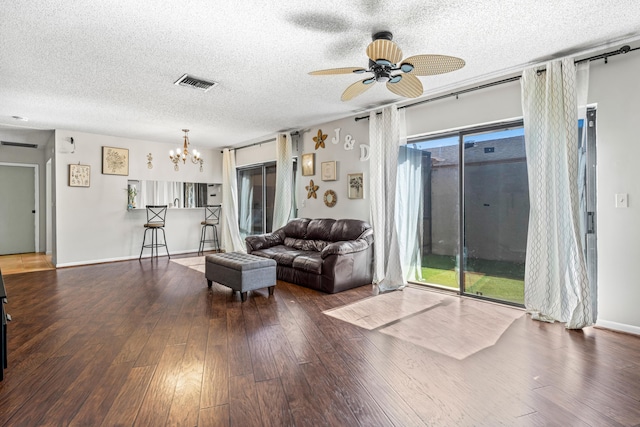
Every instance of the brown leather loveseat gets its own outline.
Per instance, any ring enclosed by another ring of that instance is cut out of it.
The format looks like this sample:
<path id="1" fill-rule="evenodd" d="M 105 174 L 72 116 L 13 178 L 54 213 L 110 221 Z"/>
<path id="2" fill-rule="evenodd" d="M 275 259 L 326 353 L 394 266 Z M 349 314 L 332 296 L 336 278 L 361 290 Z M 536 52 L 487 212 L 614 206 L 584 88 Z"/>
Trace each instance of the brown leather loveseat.
<path id="1" fill-rule="evenodd" d="M 255 255 L 273 259 L 277 262 L 276 274 L 278 279 L 328 293 L 334 293 L 371 283 L 373 272 L 373 230 L 368 222 L 352 219 L 315 219 L 299 218 L 291 221 L 283 227 L 271 233 L 249 236 L 245 239 L 248 253 Z"/>

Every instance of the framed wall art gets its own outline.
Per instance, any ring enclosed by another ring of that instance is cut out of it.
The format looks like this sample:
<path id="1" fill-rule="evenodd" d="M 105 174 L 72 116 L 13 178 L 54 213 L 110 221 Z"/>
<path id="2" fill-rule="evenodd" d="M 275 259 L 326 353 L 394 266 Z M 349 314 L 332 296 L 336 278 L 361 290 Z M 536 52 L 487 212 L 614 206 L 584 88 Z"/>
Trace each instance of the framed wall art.
<path id="1" fill-rule="evenodd" d="M 324 181 L 335 181 L 336 179 L 336 161 L 329 161 L 325 162 L 321 162 L 321 179 Z"/>
<path id="2" fill-rule="evenodd" d="M 353 174 L 347 174 L 348 196 L 349 199 L 364 199 L 364 186 L 363 173 L 353 173 Z"/>
<path id="3" fill-rule="evenodd" d="M 331 208 L 335 206 L 337 202 L 337 197 L 336 193 L 332 190 L 327 190 L 324 194 L 324 195 L 323 199 L 326 206 Z"/>
<path id="4" fill-rule="evenodd" d="M 311 176 L 315 175 L 315 153 L 310 153 L 306 154 L 302 154 L 302 175 L 305 176 Z"/>
<path id="5" fill-rule="evenodd" d="M 90 187 L 90 165 L 69 164 L 69 187 Z"/>
<path id="6" fill-rule="evenodd" d="M 117 175 L 121 175 L 128 176 L 129 172 L 129 150 L 127 149 L 102 146 L 102 174 Z"/>

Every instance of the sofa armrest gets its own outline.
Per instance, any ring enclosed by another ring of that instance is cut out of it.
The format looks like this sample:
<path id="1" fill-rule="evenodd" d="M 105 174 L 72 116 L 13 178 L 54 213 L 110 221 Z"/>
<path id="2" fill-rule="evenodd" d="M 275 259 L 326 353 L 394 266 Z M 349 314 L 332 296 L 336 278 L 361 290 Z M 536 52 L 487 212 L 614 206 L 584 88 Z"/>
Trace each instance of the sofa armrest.
<path id="1" fill-rule="evenodd" d="M 322 250 L 321 255 L 323 259 L 331 255 L 341 255 L 364 251 L 371 245 L 364 239 L 357 239 L 359 240 L 343 241 L 334 242 L 328 245 Z"/>
<path id="2" fill-rule="evenodd" d="M 278 245 L 283 244 L 284 241 L 283 234 L 279 229 L 276 232 L 259 235 L 246 236 L 245 241 L 248 254 L 253 251 L 267 248 Z"/>

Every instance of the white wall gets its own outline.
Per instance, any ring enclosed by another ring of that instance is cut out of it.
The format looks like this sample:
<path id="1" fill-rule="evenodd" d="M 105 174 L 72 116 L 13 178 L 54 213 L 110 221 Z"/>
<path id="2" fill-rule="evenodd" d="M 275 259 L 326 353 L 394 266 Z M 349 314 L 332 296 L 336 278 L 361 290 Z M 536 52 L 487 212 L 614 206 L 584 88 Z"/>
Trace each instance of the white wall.
<path id="1" fill-rule="evenodd" d="M 276 161 L 276 149 L 275 138 L 274 140 L 261 144 L 242 149 L 231 151 L 235 153 L 236 167 L 242 167 L 260 163 Z"/>
<path id="2" fill-rule="evenodd" d="M 637 164 L 640 157 L 639 133 L 637 125 L 640 112 L 640 84 L 637 72 L 640 68 L 640 56 L 637 52 L 610 58 L 607 65 L 601 61 L 591 65 L 590 75 L 589 102 L 597 104 L 597 203 L 599 314 L 598 325 L 640 334 L 640 285 L 635 267 L 640 259 L 640 169 Z M 628 193 L 629 208 L 615 208 L 613 196 L 617 193 Z"/>
<path id="3" fill-rule="evenodd" d="M 56 235 L 56 266 L 64 266 L 133 258 L 139 256 L 144 230 L 143 225 L 146 221 L 145 209 L 127 211 L 127 180 L 151 180 L 220 183 L 222 166 L 220 150 L 205 149 L 190 141 L 201 152 L 205 162 L 203 172 L 199 172 L 199 166 L 189 163 L 180 165 L 180 170 L 176 172 L 168 158 L 169 149 L 175 149 L 175 145 L 61 130 L 57 130 L 55 135 L 56 147 L 54 172 L 56 185 L 55 200 Z M 171 253 L 197 251 L 200 233 L 200 221 L 204 218 L 203 208 L 197 209 L 169 209 L 166 219 L 166 231 L 168 247 Z M 103 146 L 129 149 L 129 176 L 103 175 L 101 169 Z M 91 165 L 91 182 L 89 188 L 68 187 L 68 164 Z M 74 153 L 63 152 L 68 137 L 74 137 L 76 148 Z M 153 169 L 147 169 L 147 153 L 153 153 Z"/>
<path id="4" fill-rule="evenodd" d="M 369 200 L 367 196 L 369 181 L 369 161 L 361 161 L 360 144 L 369 145 L 368 128 L 368 120 L 355 121 L 353 117 L 340 120 L 313 127 L 302 135 L 299 145 L 299 154 L 315 153 L 315 176 L 301 176 L 302 168 L 298 166 L 298 174 L 297 178 L 298 186 L 296 195 L 298 204 L 298 217 L 317 218 L 348 218 L 369 221 Z M 365 199 L 348 199 L 347 175 L 360 172 L 364 173 Z M 336 181 L 321 181 L 321 162 L 336 161 Z M 331 208 L 326 206 L 323 200 L 323 196 L 327 190 L 333 190 L 337 196 L 337 204 Z M 312 137 L 316 137 L 319 129 L 328 136 L 325 141 L 325 148 L 315 149 L 315 143 Z M 304 188 L 309 185 L 311 179 L 319 188 L 316 193 L 318 198 L 307 198 L 309 192 Z M 351 150 L 345 149 L 345 139 L 349 134 L 355 142 Z M 340 128 L 339 139 L 337 144 L 332 143 L 336 128 Z"/>

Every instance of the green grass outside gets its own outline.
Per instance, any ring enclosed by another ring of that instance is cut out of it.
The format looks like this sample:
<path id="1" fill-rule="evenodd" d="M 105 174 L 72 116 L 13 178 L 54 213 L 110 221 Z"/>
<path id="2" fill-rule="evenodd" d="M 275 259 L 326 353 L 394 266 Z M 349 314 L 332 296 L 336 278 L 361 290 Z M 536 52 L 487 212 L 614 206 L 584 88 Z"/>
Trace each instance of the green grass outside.
<path id="1" fill-rule="evenodd" d="M 474 294 L 480 293 L 484 296 L 521 304 L 524 304 L 524 264 L 520 264 L 508 262 L 477 259 L 468 259 L 465 278 L 465 287 L 467 292 Z M 436 255 L 423 256 L 422 269 L 423 282 L 459 289 L 455 265 L 455 257 Z"/>

